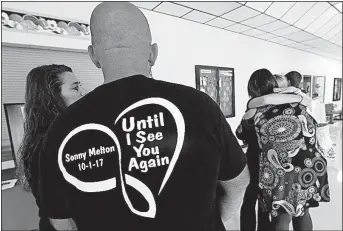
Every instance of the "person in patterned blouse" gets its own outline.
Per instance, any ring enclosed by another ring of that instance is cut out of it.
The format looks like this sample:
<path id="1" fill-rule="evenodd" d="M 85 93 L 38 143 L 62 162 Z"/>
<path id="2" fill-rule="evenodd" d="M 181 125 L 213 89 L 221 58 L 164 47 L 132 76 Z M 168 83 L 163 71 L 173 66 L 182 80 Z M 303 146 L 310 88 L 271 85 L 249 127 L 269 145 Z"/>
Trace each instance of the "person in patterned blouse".
<path id="1" fill-rule="evenodd" d="M 271 215 L 272 219 L 271 224 L 271 230 L 288 230 L 289 224 L 293 219 L 293 228 L 295 231 L 300 230 L 312 230 L 313 228 L 311 217 L 309 213 L 309 208 L 319 206 L 319 202 L 326 202 L 330 201 L 330 195 L 327 171 L 327 164 L 324 153 L 319 147 L 316 134 L 317 130 L 317 122 L 308 112 L 306 107 L 298 101 L 292 101 L 295 103 L 287 103 L 275 105 L 264 105 L 249 111 L 244 116 L 241 124 L 237 130 L 239 137 L 248 136 L 245 134 L 256 135 L 259 149 L 259 187 L 261 190 L 259 197 L 259 203 L 263 211 L 268 211 Z M 273 83 L 267 71 L 265 76 L 261 75 L 258 81 L 249 81 L 249 85 L 248 89 L 263 89 L 267 86 L 266 81 Z"/>

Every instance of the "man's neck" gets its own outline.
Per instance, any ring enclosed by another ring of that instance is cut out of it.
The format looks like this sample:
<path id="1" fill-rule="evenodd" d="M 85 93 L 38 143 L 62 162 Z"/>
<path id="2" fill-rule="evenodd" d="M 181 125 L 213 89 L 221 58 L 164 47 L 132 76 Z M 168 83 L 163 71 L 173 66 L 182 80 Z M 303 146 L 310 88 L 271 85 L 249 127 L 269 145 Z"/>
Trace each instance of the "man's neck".
<path id="1" fill-rule="evenodd" d="M 108 71 L 103 70 L 104 80 L 104 84 L 105 84 L 121 79 L 132 76 L 138 75 L 142 75 L 148 77 L 149 75 L 148 73 L 144 73 L 144 71 L 130 70 L 132 71 L 124 71 L 120 72 L 117 70 L 106 70 Z"/>

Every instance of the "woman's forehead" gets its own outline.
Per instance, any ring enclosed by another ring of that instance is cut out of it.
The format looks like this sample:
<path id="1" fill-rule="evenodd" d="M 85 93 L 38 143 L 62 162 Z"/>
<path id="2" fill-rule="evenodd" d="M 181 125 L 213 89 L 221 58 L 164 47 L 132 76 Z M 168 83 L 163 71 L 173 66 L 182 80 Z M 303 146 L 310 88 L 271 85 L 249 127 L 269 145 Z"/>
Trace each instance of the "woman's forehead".
<path id="1" fill-rule="evenodd" d="M 79 81 L 76 77 L 74 73 L 70 72 L 65 72 L 60 75 L 62 76 L 60 76 L 65 84 L 71 84 L 69 85 L 79 83 Z"/>

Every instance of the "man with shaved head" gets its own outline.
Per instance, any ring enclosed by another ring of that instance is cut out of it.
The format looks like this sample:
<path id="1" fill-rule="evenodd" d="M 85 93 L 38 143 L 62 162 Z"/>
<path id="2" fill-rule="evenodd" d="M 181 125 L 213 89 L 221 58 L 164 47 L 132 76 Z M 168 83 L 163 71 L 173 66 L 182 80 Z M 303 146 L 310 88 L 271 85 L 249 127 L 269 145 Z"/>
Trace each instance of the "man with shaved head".
<path id="1" fill-rule="evenodd" d="M 148 78 L 157 57 L 157 45 L 152 43 L 151 35 L 147 19 L 137 7 L 127 2 L 103 2 L 94 9 L 91 18 L 92 45 L 88 49 L 90 57 L 97 68 L 101 68 L 104 78 L 104 83 L 67 109 L 52 124 L 44 140 L 44 144 L 40 156 L 40 188 L 41 208 L 57 229 L 100 230 L 120 230 L 125 231 L 150 230 L 225 231 L 223 223 L 237 213 L 249 178 L 244 154 L 217 104 L 206 94 L 189 87 Z"/>
<path id="2" fill-rule="evenodd" d="M 135 6 L 126 2 L 106 2 L 97 6 L 92 13 L 90 25 L 92 38 L 92 44 L 89 48 L 89 53 L 93 62 L 97 67 L 102 69 L 106 83 L 117 80 L 122 78 L 139 74 L 148 75 L 152 66 L 153 66 L 157 57 L 157 44 L 151 45 L 152 41 L 150 30 L 147 20 L 141 11 Z"/>

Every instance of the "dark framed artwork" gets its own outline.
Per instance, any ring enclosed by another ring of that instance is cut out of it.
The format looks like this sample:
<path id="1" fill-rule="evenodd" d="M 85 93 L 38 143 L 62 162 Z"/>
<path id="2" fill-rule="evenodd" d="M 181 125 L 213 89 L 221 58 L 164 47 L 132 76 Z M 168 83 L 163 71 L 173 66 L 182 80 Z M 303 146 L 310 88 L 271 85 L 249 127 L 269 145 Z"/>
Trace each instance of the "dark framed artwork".
<path id="1" fill-rule="evenodd" d="M 333 94 L 333 101 L 337 101 L 341 100 L 342 88 L 342 79 L 340 78 L 334 78 Z"/>
<path id="2" fill-rule="evenodd" d="M 8 129 L 13 158 L 15 165 L 17 165 L 18 155 L 18 151 L 24 135 L 24 103 L 7 103 L 3 104 L 5 111 L 6 120 Z"/>
<path id="3" fill-rule="evenodd" d="M 210 96 L 220 107 L 223 113 L 226 118 L 235 117 L 235 108 L 234 73 L 234 69 L 232 68 L 211 66 L 195 65 L 196 79 L 196 88 L 199 90 L 204 92 Z"/>
<path id="4" fill-rule="evenodd" d="M 219 97 L 218 90 L 217 69 L 216 67 L 204 66 L 196 66 L 196 88 L 201 91 L 209 95 L 214 101 L 218 103 L 218 95 Z"/>
<path id="5" fill-rule="evenodd" d="M 307 94 L 310 98 L 312 95 L 312 79 L 311 75 L 303 75 L 302 83 L 301 83 L 300 87 L 303 93 Z"/>
<path id="6" fill-rule="evenodd" d="M 314 76 L 313 79 L 312 96 L 313 99 L 315 99 L 319 98 L 321 103 L 324 103 L 325 95 L 325 89 L 326 77 L 324 76 Z"/>

